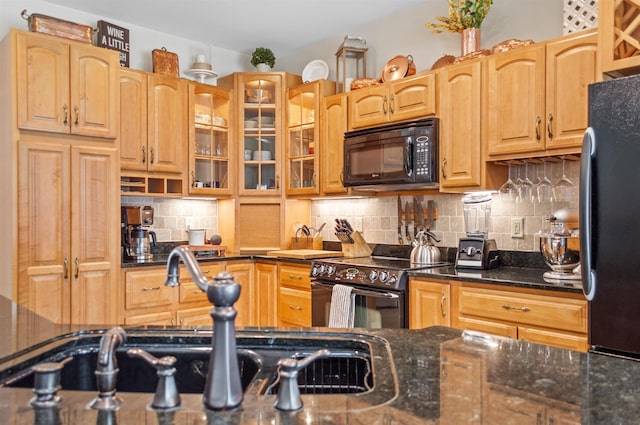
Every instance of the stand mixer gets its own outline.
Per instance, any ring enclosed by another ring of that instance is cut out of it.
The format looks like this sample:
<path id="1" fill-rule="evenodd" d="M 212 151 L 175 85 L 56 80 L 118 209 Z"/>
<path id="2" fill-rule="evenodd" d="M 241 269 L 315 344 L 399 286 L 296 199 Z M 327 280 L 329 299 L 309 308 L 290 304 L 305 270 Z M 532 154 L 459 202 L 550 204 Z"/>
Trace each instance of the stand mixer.
<path id="1" fill-rule="evenodd" d="M 581 279 L 580 264 L 580 242 L 578 229 L 579 225 L 578 214 L 576 210 L 566 208 L 555 211 L 549 219 L 550 225 L 550 230 L 546 233 L 540 233 L 540 251 L 545 262 L 552 270 L 544 273 L 543 279 L 552 282 Z"/>

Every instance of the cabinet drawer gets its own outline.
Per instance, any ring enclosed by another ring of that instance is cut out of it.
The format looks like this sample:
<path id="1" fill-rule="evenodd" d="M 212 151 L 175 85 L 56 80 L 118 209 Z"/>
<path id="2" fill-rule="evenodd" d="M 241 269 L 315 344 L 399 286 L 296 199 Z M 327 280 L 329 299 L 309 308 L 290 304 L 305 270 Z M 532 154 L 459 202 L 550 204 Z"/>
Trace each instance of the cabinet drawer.
<path id="1" fill-rule="evenodd" d="M 159 325 L 170 326 L 175 325 L 175 317 L 173 312 L 168 311 L 164 312 L 154 313 L 148 314 L 131 316 L 124 319 L 124 325 Z"/>
<path id="2" fill-rule="evenodd" d="M 308 290 L 310 290 L 310 266 L 302 266 L 280 265 L 279 280 L 280 285 L 283 285 Z"/>
<path id="3" fill-rule="evenodd" d="M 311 326 L 311 295 L 310 291 L 305 291 L 287 288 L 280 288 L 279 295 L 279 305 L 278 309 L 280 322 L 284 325 L 303 326 Z"/>
<path id="4" fill-rule="evenodd" d="M 127 272 L 125 276 L 125 309 L 132 309 L 168 305 L 172 304 L 175 292 L 173 288 L 164 285 L 166 278 L 166 270 L 163 269 L 149 270 L 131 272 Z"/>
<path id="5" fill-rule="evenodd" d="M 503 291 L 489 290 L 474 288 L 461 288 L 459 294 L 459 310 L 461 314 L 545 327 L 583 333 L 587 333 L 587 302 L 582 300 L 566 299 L 558 297 L 528 294 L 513 294 Z"/>
<path id="6" fill-rule="evenodd" d="M 192 281 L 181 283 L 179 290 L 179 303 L 204 302 L 208 302 L 206 294 Z"/>

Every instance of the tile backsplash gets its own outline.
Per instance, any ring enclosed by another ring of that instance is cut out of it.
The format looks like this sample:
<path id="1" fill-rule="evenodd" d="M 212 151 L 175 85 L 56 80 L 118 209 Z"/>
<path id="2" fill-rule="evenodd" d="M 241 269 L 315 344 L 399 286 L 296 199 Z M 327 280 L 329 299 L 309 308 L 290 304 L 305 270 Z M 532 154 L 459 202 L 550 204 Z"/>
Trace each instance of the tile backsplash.
<path id="1" fill-rule="evenodd" d="M 489 238 L 495 239 L 500 250 L 537 251 L 539 242 L 536 234 L 546 225 L 545 217 L 560 207 L 577 208 L 578 195 L 579 161 L 565 161 L 566 176 L 574 183 L 569 202 L 561 203 L 553 202 L 509 201 L 496 192 L 493 196 Z M 323 222 L 327 223 L 322 232 L 324 241 L 337 241 L 333 230 L 335 218 L 347 218 L 356 229 L 361 231 L 368 243 L 398 244 L 397 225 L 397 196 L 372 197 L 313 200 L 311 210 L 310 225 L 317 229 Z M 218 209 L 216 200 L 193 200 L 149 197 L 122 197 L 122 205 L 151 205 L 154 209 L 154 225 L 149 228 L 156 232 L 159 241 L 183 241 L 188 239 L 186 228 L 204 228 L 208 237 L 218 232 Z M 459 238 L 465 237 L 461 195 L 455 194 L 423 195 L 423 201 L 433 200 L 438 210 L 438 217 L 432 229 L 441 241 L 436 245 L 450 247 L 457 246 Z M 512 177 L 515 181 L 519 174 L 524 179 L 526 173 L 531 181 L 544 174 L 543 163 L 512 167 Z M 562 175 L 562 162 L 547 162 L 546 173 L 551 182 L 557 182 Z M 524 217 L 524 238 L 511 238 L 511 217 Z M 403 202 L 412 201 L 412 196 L 402 196 Z"/>
<path id="2" fill-rule="evenodd" d="M 539 242 L 536 235 L 547 223 L 545 218 L 552 212 L 562 207 L 577 208 L 578 197 L 579 161 L 565 161 L 566 176 L 574 183 L 567 202 L 513 201 L 498 193 L 493 194 L 489 237 L 495 239 L 500 250 L 537 251 Z M 362 232 L 366 242 L 373 243 L 398 244 L 397 228 L 398 220 L 396 195 L 387 197 L 338 199 L 313 201 L 311 213 L 311 225 L 317 228 L 324 222 L 328 223 L 322 232 L 324 240 L 337 241 L 333 232 L 333 226 L 335 217 L 346 218 L 358 230 Z M 459 238 L 465 237 L 464 228 L 463 210 L 461 201 L 462 195 L 453 194 L 422 195 L 424 206 L 427 200 L 433 200 L 438 211 L 438 218 L 431 229 L 442 241 L 436 245 L 450 247 L 457 246 Z M 543 176 L 545 169 L 542 163 L 535 164 L 512 166 L 512 179 L 525 178 L 526 173 L 531 181 Z M 546 175 L 553 184 L 562 176 L 562 162 L 546 162 Z M 511 217 L 524 217 L 524 238 L 511 238 L 511 221 Z M 412 200 L 413 196 L 402 196 L 403 203 Z"/>

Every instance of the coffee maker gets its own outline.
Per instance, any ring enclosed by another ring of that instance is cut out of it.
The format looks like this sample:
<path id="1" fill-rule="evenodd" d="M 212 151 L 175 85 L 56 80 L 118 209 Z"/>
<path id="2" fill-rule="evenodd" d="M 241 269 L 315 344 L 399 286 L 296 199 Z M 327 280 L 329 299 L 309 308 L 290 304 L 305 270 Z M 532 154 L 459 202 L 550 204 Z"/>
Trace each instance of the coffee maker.
<path id="1" fill-rule="evenodd" d="M 460 239 L 456 260 L 456 268 L 484 269 L 489 269 L 498 267 L 499 263 L 499 258 L 496 241 L 492 239 L 487 239 L 491 212 L 492 196 L 490 192 L 472 192 L 464 195 L 462 199 L 466 237 Z"/>
<path id="2" fill-rule="evenodd" d="M 134 259 L 140 261 L 147 261 L 152 259 L 153 255 L 151 251 L 152 246 L 155 246 L 157 241 L 155 232 L 147 230 L 145 227 L 153 224 L 154 212 L 152 206 L 121 206 L 121 242 L 124 258 Z"/>

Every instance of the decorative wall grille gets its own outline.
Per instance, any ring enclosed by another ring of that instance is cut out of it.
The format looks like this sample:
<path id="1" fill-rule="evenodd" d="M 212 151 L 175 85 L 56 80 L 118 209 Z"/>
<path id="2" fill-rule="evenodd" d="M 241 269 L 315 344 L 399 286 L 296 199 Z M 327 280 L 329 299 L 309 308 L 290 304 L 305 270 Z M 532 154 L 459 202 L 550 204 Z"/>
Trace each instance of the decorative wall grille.
<path id="1" fill-rule="evenodd" d="M 563 34 L 568 34 L 597 26 L 598 20 L 598 0 L 564 0 L 563 17 Z"/>

